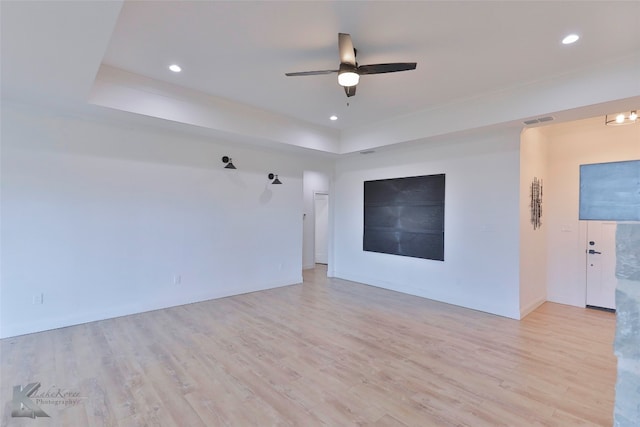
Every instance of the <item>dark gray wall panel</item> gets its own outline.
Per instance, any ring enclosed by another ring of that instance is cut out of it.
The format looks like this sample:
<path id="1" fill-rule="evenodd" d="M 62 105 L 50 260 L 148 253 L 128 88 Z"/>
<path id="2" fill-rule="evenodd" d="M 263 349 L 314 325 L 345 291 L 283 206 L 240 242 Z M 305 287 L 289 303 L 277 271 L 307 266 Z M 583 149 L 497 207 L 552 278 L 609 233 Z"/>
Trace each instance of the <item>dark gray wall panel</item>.
<path id="1" fill-rule="evenodd" d="M 364 226 L 363 249 L 369 251 L 444 261 L 444 222 L 445 174 L 433 175 L 370 181 L 364 182 Z"/>

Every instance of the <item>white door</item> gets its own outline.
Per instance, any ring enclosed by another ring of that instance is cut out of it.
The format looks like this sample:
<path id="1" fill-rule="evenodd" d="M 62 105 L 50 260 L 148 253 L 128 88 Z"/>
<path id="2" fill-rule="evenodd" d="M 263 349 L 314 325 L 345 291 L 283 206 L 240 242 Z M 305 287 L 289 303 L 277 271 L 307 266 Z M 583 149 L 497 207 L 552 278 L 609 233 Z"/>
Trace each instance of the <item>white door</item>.
<path id="1" fill-rule="evenodd" d="M 615 276 L 616 260 L 615 246 L 616 222 L 592 221 L 587 221 L 587 282 L 586 305 L 610 309 L 615 309 L 615 292 L 617 284 L 617 280 Z"/>
<path id="2" fill-rule="evenodd" d="M 328 194 L 324 193 L 316 193 L 314 197 L 315 229 L 315 263 L 328 264 L 328 244 L 327 240 L 328 228 Z"/>

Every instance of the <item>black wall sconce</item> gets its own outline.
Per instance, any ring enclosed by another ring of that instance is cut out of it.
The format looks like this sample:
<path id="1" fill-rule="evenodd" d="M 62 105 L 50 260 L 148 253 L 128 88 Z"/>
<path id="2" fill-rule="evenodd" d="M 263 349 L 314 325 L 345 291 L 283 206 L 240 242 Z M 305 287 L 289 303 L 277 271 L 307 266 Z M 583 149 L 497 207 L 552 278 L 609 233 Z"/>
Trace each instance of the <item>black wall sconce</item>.
<path id="1" fill-rule="evenodd" d="M 221 161 L 227 165 L 223 168 L 231 169 L 235 169 L 237 168 L 233 165 L 232 160 L 231 158 L 227 156 L 223 156 Z"/>
<path id="2" fill-rule="evenodd" d="M 269 173 L 268 175 L 268 179 L 270 180 L 274 180 L 272 182 L 272 184 L 282 184 L 282 182 L 278 179 L 278 175 L 277 174 Z"/>

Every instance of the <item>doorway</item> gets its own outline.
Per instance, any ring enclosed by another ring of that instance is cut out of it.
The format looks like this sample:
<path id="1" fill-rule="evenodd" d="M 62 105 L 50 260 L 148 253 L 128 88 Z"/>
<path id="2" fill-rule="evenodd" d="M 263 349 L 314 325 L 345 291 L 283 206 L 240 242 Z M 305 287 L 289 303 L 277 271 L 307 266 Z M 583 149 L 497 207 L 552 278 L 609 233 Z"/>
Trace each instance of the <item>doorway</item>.
<path id="1" fill-rule="evenodd" d="M 320 192 L 314 192 L 314 216 L 315 220 L 314 229 L 314 240 L 315 244 L 314 251 L 315 264 L 328 264 L 328 244 L 329 206 L 328 193 Z"/>
<path id="2" fill-rule="evenodd" d="M 586 307 L 601 308 L 611 310 L 615 310 L 615 292 L 617 284 L 617 280 L 615 276 L 616 262 L 616 252 L 615 239 L 617 222 L 605 221 L 587 221 L 586 270 Z"/>

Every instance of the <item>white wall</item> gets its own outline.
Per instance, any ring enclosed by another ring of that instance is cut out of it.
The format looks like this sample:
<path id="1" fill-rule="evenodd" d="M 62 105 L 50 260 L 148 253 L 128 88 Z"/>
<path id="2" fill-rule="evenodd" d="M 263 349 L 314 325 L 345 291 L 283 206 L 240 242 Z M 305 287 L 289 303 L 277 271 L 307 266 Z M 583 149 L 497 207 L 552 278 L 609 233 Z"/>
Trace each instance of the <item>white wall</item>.
<path id="1" fill-rule="evenodd" d="M 378 152 L 368 155 L 351 155 L 337 161 L 334 188 L 334 276 L 514 318 L 520 318 L 519 287 L 519 162 L 520 130 L 496 134 L 470 135 Z M 363 182 L 369 180 L 435 174 L 446 173 L 445 218 L 445 262 L 368 252 L 362 250 L 363 223 Z"/>
<path id="2" fill-rule="evenodd" d="M 548 269 L 547 286 L 547 297 L 549 301 L 584 307 L 586 290 L 586 221 L 578 221 L 579 199 L 579 165 L 584 164 L 640 159 L 640 125 L 617 126 L 604 126 L 604 118 L 589 119 L 540 128 L 544 133 L 548 142 L 547 152 L 549 161 L 547 169 L 548 178 L 545 186 L 544 217 L 548 243 L 547 260 Z"/>
<path id="3" fill-rule="evenodd" d="M 547 295 L 547 242 L 546 223 L 548 215 L 546 212 L 548 204 L 545 195 L 548 186 L 547 171 L 547 140 L 540 128 L 530 128 L 524 130 L 521 137 L 520 156 L 520 313 L 522 318 L 546 301 Z M 543 190 L 541 227 L 534 230 L 531 220 L 530 188 L 534 177 L 542 181 Z"/>
<path id="4" fill-rule="evenodd" d="M 317 192 L 329 193 L 329 173 L 322 171 L 304 171 L 303 176 L 303 195 L 304 213 L 303 228 L 304 232 L 303 237 L 303 268 L 306 269 L 314 268 L 315 264 L 315 225 L 314 194 Z"/>
<path id="5" fill-rule="evenodd" d="M 202 300 L 301 282 L 303 168 L 323 169 L 323 162 L 188 136 L 59 116 L 31 108 L 4 105 L 2 113 L 2 192 L 1 337 L 5 337 Z M 239 170 L 224 170 L 221 156 L 230 155 Z M 283 185 L 268 185 L 267 173 L 278 173 Z M 32 304 L 33 296 L 44 294 L 44 304 Z"/>

